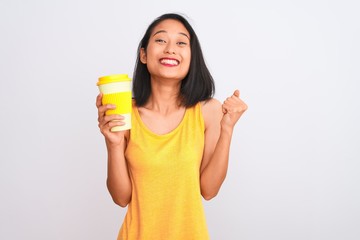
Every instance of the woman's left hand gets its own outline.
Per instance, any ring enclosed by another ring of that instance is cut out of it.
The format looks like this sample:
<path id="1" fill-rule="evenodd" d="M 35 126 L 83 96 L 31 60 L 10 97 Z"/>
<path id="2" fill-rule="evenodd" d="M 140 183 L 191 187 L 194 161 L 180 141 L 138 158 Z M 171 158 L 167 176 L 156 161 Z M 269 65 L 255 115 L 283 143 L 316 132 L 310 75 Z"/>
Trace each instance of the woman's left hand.
<path id="1" fill-rule="evenodd" d="M 242 115 L 247 109 L 248 107 L 240 98 L 240 94 L 239 90 L 235 90 L 232 96 L 227 98 L 224 102 L 222 106 L 223 116 L 221 123 L 222 128 L 228 128 L 233 129 L 236 123 Z"/>

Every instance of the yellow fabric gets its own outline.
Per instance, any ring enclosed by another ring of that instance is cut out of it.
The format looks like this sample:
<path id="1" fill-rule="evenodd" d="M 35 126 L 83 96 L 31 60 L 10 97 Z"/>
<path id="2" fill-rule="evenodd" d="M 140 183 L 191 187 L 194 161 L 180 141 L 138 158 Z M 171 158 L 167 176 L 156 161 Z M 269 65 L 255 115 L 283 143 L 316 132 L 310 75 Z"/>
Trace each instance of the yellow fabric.
<path id="1" fill-rule="evenodd" d="M 196 106 L 187 109 L 181 122 L 174 130 L 167 134 L 158 135 L 150 131 L 143 123 L 136 107 L 133 107 L 132 116 L 132 127 L 129 141 L 125 155 L 128 163 L 132 184 L 132 197 L 122 226 L 119 233 L 118 240 L 208 240 L 209 238 L 200 190 L 199 174 L 204 145 L 204 122 L 201 112 L 201 106 L 199 102 Z"/>

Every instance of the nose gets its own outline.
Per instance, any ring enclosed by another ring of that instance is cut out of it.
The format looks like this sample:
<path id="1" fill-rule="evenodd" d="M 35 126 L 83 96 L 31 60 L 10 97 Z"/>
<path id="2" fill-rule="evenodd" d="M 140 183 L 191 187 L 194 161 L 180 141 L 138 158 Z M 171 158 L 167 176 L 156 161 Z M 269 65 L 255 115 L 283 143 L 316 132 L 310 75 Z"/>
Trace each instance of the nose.
<path id="1" fill-rule="evenodd" d="M 170 54 L 175 54 L 175 46 L 173 46 L 173 43 L 172 45 L 170 41 L 166 46 L 164 50 L 165 53 Z"/>

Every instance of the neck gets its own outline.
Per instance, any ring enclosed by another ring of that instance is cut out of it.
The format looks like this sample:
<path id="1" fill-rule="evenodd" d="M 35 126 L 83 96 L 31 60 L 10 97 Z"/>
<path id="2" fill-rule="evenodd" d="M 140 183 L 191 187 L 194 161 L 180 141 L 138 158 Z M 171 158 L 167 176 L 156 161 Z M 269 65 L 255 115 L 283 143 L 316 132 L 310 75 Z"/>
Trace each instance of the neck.
<path id="1" fill-rule="evenodd" d="M 180 92 L 180 88 L 181 82 L 173 83 L 165 83 L 165 84 L 158 81 L 151 81 L 151 87 L 152 89 L 151 94 L 147 103 L 145 106 L 145 108 L 160 112 L 165 114 L 174 110 L 181 108 L 181 102 L 179 96 Z"/>

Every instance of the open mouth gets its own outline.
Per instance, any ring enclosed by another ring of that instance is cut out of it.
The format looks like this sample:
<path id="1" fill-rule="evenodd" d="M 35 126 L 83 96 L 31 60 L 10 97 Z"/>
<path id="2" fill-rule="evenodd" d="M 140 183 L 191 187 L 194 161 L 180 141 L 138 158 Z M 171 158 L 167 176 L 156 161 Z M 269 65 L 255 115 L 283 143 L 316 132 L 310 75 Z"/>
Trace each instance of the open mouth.
<path id="1" fill-rule="evenodd" d="M 164 58 L 160 60 L 160 63 L 164 65 L 171 66 L 175 66 L 179 65 L 179 61 L 175 59 Z"/>

